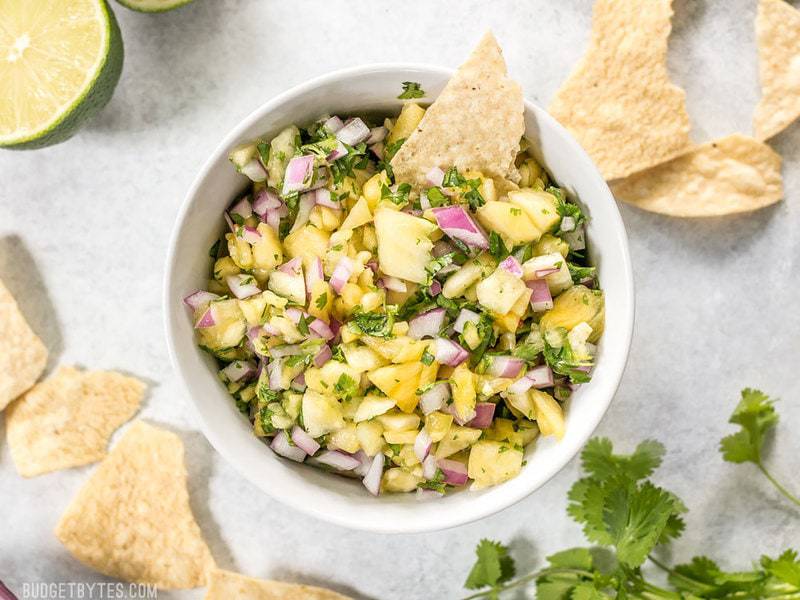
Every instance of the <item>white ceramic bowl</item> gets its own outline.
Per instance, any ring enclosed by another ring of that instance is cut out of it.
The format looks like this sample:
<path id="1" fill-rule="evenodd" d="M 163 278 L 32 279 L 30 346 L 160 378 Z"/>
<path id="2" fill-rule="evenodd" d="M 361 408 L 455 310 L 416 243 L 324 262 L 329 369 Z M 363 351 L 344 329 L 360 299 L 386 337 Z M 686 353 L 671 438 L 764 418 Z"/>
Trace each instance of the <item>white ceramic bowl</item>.
<path id="1" fill-rule="evenodd" d="M 493 514 L 519 501 L 544 484 L 572 458 L 592 434 L 607 409 L 620 381 L 629 351 L 634 315 L 632 274 L 625 230 L 612 195 L 590 158 L 564 128 L 538 106 L 526 100 L 526 133 L 540 153 L 539 158 L 559 183 L 577 197 L 589 216 L 588 239 L 592 262 L 598 267 L 600 281 L 606 295 L 606 324 L 592 381 L 576 392 L 567 411 L 565 439 L 540 438 L 526 450 L 526 464 L 516 479 L 480 492 L 460 491 L 435 500 L 417 501 L 414 494 L 370 495 L 358 480 L 350 480 L 280 458 L 252 434 L 250 423 L 242 416 L 216 375 L 215 361 L 198 348 L 190 316 L 181 300 L 188 292 L 206 285 L 210 267 L 208 249 L 224 230 L 222 212 L 248 182 L 232 168 L 226 157 L 231 148 L 244 141 L 276 133 L 290 123 L 307 124 L 322 114 L 352 114 L 368 110 L 397 114 L 402 102 L 396 99 L 403 81 L 419 81 L 432 99 L 437 96 L 452 72 L 438 67 L 407 65 L 375 65 L 335 72 L 298 86 L 268 101 L 239 124 L 223 141 L 202 168 L 183 203 L 174 227 L 167 258 L 164 300 L 167 335 L 172 361 L 185 387 L 192 411 L 197 414 L 208 441 L 246 478 L 278 500 L 308 514 L 350 528 L 389 533 L 430 531 L 455 526 Z"/>

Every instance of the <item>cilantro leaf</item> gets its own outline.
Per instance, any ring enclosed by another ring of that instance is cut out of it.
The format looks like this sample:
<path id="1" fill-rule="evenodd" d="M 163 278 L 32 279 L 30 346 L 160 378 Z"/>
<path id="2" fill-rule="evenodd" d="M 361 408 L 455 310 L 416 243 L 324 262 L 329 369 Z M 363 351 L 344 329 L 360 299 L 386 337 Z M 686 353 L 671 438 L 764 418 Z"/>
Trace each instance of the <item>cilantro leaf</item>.
<path id="1" fill-rule="evenodd" d="M 640 443 L 631 455 L 613 455 L 613 446 L 611 441 L 606 438 L 593 438 L 588 442 L 581 455 L 583 469 L 596 478 L 604 479 L 620 475 L 624 476 L 633 481 L 637 481 L 651 475 L 660 464 L 665 451 L 664 446 L 659 442 L 650 439 Z"/>
<path id="2" fill-rule="evenodd" d="M 320 296 L 318 296 L 315 302 L 316 307 L 321 310 L 326 306 L 327 302 L 327 292 L 323 292 Z"/>
<path id="3" fill-rule="evenodd" d="M 353 314 L 348 325 L 359 333 L 376 337 L 390 337 L 394 321 L 394 313 L 390 311 L 386 313 L 364 312 L 357 308 Z"/>
<path id="4" fill-rule="evenodd" d="M 557 567 L 590 570 L 594 569 L 594 560 L 589 548 L 576 547 L 556 553 L 547 557 L 547 560 L 551 566 Z"/>
<path id="5" fill-rule="evenodd" d="M 491 231 L 489 235 L 489 251 L 493 258 L 499 262 L 505 259 L 509 254 L 509 252 L 500 236 L 495 231 Z"/>
<path id="6" fill-rule="evenodd" d="M 433 207 L 438 207 L 443 206 L 449 203 L 449 199 L 443 193 L 440 188 L 436 187 L 432 187 L 427 190 L 426 194 L 432 208 Z"/>
<path id="7" fill-rule="evenodd" d="M 762 556 L 760 563 L 763 568 L 772 576 L 781 581 L 800 589 L 800 560 L 798 560 L 798 553 L 794 550 L 788 549 L 776 559 L 772 559 L 766 556 Z"/>
<path id="8" fill-rule="evenodd" d="M 406 81 L 402 83 L 403 88 L 403 92 L 396 98 L 401 99 L 409 99 L 422 98 L 426 95 L 425 91 L 421 88 L 421 84 L 416 82 Z"/>
<path id="9" fill-rule="evenodd" d="M 349 375 L 345 373 L 342 373 L 334 385 L 334 391 L 337 397 L 341 399 L 351 398 L 358 395 L 359 387 L 357 382 Z"/>
<path id="10" fill-rule="evenodd" d="M 761 454 L 766 433 L 776 425 L 779 419 L 774 407 L 774 401 L 762 392 L 748 388 L 741 391 L 741 399 L 729 420 L 730 423 L 741 425 L 741 430 L 722 439 L 720 445 L 724 460 L 735 463 L 752 462 L 760 465 L 762 458 Z"/>
<path id="11" fill-rule="evenodd" d="M 469 574 L 465 583 L 466 589 L 480 589 L 486 587 L 494 587 L 510 580 L 514 575 L 516 570 L 513 558 L 508 553 L 508 547 L 494 541 L 482 539 L 476 549 L 477 560 Z"/>
<path id="12" fill-rule="evenodd" d="M 412 188 L 409 183 L 403 183 L 398 185 L 394 191 L 385 184 L 381 185 L 381 200 L 388 200 L 399 206 L 403 206 L 408 203 L 410 193 Z"/>

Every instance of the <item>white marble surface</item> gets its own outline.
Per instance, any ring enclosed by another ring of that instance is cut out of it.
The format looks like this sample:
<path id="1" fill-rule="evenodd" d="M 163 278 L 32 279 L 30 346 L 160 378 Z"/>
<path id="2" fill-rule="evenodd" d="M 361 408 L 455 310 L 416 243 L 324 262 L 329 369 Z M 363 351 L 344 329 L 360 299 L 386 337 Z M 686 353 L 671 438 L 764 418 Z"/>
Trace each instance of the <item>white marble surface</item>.
<path id="1" fill-rule="evenodd" d="M 575 461 L 545 487 L 513 508 L 474 524 L 427 535 L 379 536 L 349 531 L 308 518 L 268 498 L 233 472 L 200 435 L 168 361 L 162 328 L 161 283 L 167 240 L 177 208 L 197 169 L 225 133 L 260 103 L 296 83 L 337 68 L 377 61 L 416 61 L 456 66 L 484 30 L 491 26 L 504 46 L 510 67 L 529 97 L 545 104 L 583 50 L 590 22 L 591 0 L 386 2 L 382 0 L 197 0 L 193 5 L 166 15 L 139 15 L 115 5 L 127 48 L 124 76 L 111 103 L 77 137 L 59 146 L 35 152 L 0 152 L 0 272 L 51 349 L 51 363 L 127 370 L 152 384 L 141 416 L 179 431 L 186 443 L 193 507 L 220 565 L 249 574 L 328 585 L 367 599 L 458 598 L 477 541 L 484 535 L 513 543 L 523 568 L 537 564 L 548 553 L 583 541 L 579 527 L 565 515 L 565 493 L 579 472 Z M 681 495 L 690 508 L 687 533 L 671 552 L 676 561 L 700 552 L 718 557 L 726 567 L 745 567 L 762 552 L 773 553 L 800 540 L 800 515 L 748 467 L 724 464 L 715 449 L 740 388 L 755 385 L 781 398 L 782 423 L 769 462 L 796 489 L 800 440 L 791 430 L 800 420 L 798 277 L 800 273 L 800 125 L 774 141 L 785 160 L 787 202 L 751 215 L 702 221 L 673 220 L 621 207 L 630 238 L 637 288 L 637 324 L 630 362 L 618 395 L 599 431 L 627 449 L 648 435 L 662 440 L 670 451 L 657 479 Z M 756 0 L 676 0 L 676 21 L 669 63 L 675 81 L 686 88 L 697 141 L 748 128 L 758 94 L 753 22 Z M 0 577 L 13 587 L 32 581 L 104 581 L 68 556 L 51 533 L 57 518 L 92 467 L 23 480 L 15 472 L 6 449 L 0 443 Z M 160 593 L 159 598 L 201 598 L 198 591 Z"/>

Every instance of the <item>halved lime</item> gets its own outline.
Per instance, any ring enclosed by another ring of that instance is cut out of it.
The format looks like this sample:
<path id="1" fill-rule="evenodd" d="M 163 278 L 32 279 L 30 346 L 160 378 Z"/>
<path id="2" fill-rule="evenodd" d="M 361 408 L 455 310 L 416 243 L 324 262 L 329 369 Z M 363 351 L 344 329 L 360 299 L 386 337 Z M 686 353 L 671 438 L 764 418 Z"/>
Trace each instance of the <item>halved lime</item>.
<path id="1" fill-rule="evenodd" d="M 123 48 L 119 28 L 111 10 L 104 0 L 0 0 L 0 118 L 0 146 L 15 149 L 39 148 L 63 141 L 75 133 L 82 123 L 110 100 L 121 73 L 123 58 Z"/>
<path id="2" fill-rule="evenodd" d="M 127 8 L 141 12 L 165 12 L 186 5 L 194 0 L 116 0 L 121 4 Z"/>

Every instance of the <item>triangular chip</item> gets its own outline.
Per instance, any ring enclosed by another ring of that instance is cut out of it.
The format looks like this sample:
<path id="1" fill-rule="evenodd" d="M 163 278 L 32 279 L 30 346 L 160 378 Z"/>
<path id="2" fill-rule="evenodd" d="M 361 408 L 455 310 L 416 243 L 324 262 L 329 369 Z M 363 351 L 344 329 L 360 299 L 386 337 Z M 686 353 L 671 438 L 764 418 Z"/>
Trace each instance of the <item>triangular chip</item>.
<path id="1" fill-rule="evenodd" d="M 183 445 L 179 437 L 173 433 L 136 421 L 128 430 L 88 480 L 61 517 L 55 531 L 56 536 L 75 558 L 103 574 L 130 582 L 156 585 L 161 588 L 191 588 L 204 585 L 209 571 L 216 566 L 190 509 Z"/>
<path id="2" fill-rule="evenodd" d="M 755 137 L 761 140 L 765 140 L 777 134 L 793 122 L 800 114 L 800 12 L 783 0 L 760 0 L 756 22 L 756 31 L 759 54 L 759 68 L 762 91 L 762 97 L 755 111 L 754 120 Z"/>
<path id="3" fill-rule="evenodd" d="M 491 33 L 487 33 L 468 59 L 454 74 L 438 97 L 429 108 L 415 130 L 396 153 L 391 163 L 397 181 L 420 186 L 425 185 L 425 175 L 433 166 L 445 169 L 455 165 L 460 171 L 477 170 L 488 176 L 499 180 L 510 179 L 516 182 L 519 176 L 514 166 L 514 162 L 524 130 L 524 102 L 521 87 L 507 76 L 507 68 L 497 41 Z"/>
<path id="4" fill-rule="evenodd" d="M 350 598 L 329 590 L 317 587 L 266 580 L 257 579 L 222 570 L 215 570 L 210 575 L 205 600 L 351 600 Z"/>
<path id="5" fill-rule="evenodd" d="M 607 180 L 617 179 L 662 163 L 688 150 L 692 146 L 689 138 L 690 124 L 685 104 L 685 92 L 670 82 L 667 67 L 667 50 L 673 12 L 670 0 L 598 0 L 594 7 L 592 33 L 588 49 L 567 80 L 557 92 L 549 110 L 554 117 L 567 127 L 593 159 Z"/>
<path id="6" fill-rule="evenodd" d="M 112 372 L 82 372 L 70 367 L 62 367 L 55 375 L 35 386 L 22 397 L 8 407 L 6 418 L 7 437 L 11 455 L 20 474 L 29 477 L 56 470 L 87 464 L 102 459 L 106 454 L 106 447 L 113 432 L 135 414 L 139 408 L 146 386 L 136 379 Z"/>
<path id="7" fill-rule="evenodd" d="M 649 211 L 677 217 L 702 217 L 719 216 L 755 210 L 777 202 L 783 197 L 780 156 L 764 143 L 747 136 L 736 134 L 700 146 L 686 154 L 670 161 L 612 184 L 611 188 L 617 198 Z"/>
<path id="8" fill-rule="evenodd" d="M 31 329 L 21 313 L 15 299 L 0 280 L 0 410 L 4 409 L 6 405 L 33 386 L 45 368 L 48 355 L 46 347 Z"/>

